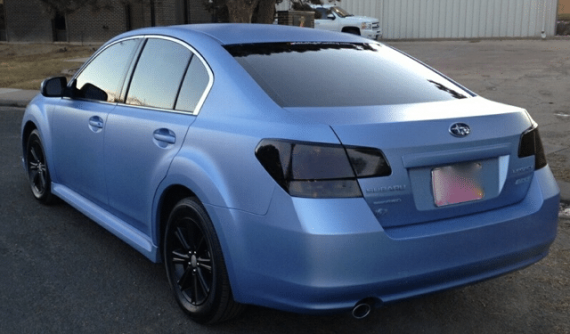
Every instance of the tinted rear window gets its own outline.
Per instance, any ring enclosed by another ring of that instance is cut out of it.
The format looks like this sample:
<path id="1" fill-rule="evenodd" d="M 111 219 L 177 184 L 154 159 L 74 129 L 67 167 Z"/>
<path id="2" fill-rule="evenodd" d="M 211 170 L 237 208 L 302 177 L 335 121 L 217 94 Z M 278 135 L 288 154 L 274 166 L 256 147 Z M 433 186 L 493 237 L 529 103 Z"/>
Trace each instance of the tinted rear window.
<path id="1" fill-rule="evenodd" d="M 309 43 L 271 43 L 269 44 L 252 44 L 230 45 L 225 47 L 275 102 L 284 107 L 319 107 L 387 105 L 441 101 L 471 97 L 469 92 L 425 66 L 391 48 L 377 44 Z"/>

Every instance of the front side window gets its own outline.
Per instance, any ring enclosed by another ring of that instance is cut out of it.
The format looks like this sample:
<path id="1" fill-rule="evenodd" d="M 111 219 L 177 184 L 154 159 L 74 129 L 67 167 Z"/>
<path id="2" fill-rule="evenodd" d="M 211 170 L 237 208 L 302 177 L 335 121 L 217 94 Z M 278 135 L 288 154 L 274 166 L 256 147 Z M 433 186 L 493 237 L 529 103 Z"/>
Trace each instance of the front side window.
<path id="1" fill-rule="evenodd" d="M 132 80 L 128 91 L 126 103 L 131 105 L 142 106 L 164 109 L 173 109 L 183 77 L 188 67 L 189 62 L 192 56 L 190 50 L 178 43 L 164 39 L 152 38 L 146 43 L 134 72 Z"/>
<path id="2" fill-rule="evenodd" d="M 77 77 L 75 83 L 74 97 L 95 100 L 111 102 L 118 102 L 125 75 L 130 65 L 133 56 L 137 48 L 139 41 L 138 39 L 129 39 L 112 45 L 97 55 Z"/>
<path id="3" fill-rule="evenodd" d="M 327 16 L 330 12 L 331 11 L 324 8 L 320 7 L 315 9 L 315 19 L 327 19 Z"/>
<path id="4" fill-rule="evenodd" d="M 338 7 L 332 7 L 331 9 L 339 16 L 342 18 L 348 17 L 350 16 L 354 16 L 342 8 Z"/>

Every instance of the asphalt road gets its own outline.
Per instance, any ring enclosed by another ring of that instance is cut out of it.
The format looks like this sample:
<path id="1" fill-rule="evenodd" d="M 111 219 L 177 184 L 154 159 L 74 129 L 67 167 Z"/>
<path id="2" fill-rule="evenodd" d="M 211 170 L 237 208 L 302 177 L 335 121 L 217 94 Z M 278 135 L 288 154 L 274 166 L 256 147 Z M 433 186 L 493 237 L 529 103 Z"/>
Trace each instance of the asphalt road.
<path id="1" fill-rule="evenodd" d="M 170 293 L 162 266 L 151 262 L 96 224 L 64 203 L 51 206 L 40 205 L 32 198 L 20 160 L 19 141 L 19 127 L 23 109 L 0 107 L 0 289 L 0 333 L 296 333 L 533 333 L 570 333 L 570 272 L 569 268 L 570 220 L 561 220 L 558 237 L 548 258 L 524 270 L 476 285 L 393 304 L 377 310 L 368 318 L 358 321 L 345 314 L 330 316 L 310 316 L 293 314 L 251 306 L 238 320 L 211 327 L 200 326 L 192 322 L 179 310 Z"/>

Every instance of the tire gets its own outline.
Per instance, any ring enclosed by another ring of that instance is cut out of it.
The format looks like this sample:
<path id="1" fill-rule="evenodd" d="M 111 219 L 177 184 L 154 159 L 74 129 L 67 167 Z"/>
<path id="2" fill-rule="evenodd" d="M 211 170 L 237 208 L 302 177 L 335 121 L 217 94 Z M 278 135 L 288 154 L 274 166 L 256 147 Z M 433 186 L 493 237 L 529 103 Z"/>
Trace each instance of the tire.
<path id="1" fill-rule="evenodd" d="M 26 146 L 26 167 L 31 190 L 35 198 L 40 202 L 44 204 L 50 204 L 55 201 L 55 197 L 51 191 L 51 180 L 45 153 L 39 134 L 38 130 L 33 130 L 29 135 Z"/>
<path id="2" fill-rule="evenodd" d="M 187 198 L 180 201 L 172 210 L 168 220 L 163 240 L 163 258 L 170 286 L 179 305 L 194 321 L 204 324 L 211 324 L 228 320 L 240 314 L 244 306 L 234 302 L 220 244 L 211 221 L 206 211 L 196 198 Z"/>

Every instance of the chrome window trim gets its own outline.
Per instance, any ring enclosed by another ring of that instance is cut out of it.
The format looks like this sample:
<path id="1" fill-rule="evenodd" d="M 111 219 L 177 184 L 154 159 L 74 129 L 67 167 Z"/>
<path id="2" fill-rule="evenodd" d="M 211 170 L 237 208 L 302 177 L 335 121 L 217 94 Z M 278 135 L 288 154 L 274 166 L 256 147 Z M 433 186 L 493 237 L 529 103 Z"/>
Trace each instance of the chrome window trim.
<path id="1" fill-rule="evenodd" d="M 77 72 L 70 81 L 71 84 L 97 56 L 110 47 L 118 43 L 133 39 L 140 39 L 147 40 L 153 38 L 167 40 L 181 45 L 190 51 L 193 56 L 191 59 L 192 62 L 195 56 L 201 61 L 203 66 L 205 67 L 209 77 L 208 83 L 198 102 L 194 111 L 193 112 L 170 109 L 159 108 L 147 106 L 138 106 L 125 103 L 127 101 L 119 102 L 96 101 L 86 100 L 87 101 L 98 103 L 111 104 L 158 111 L 197 116 L 201 110 L 202 107 L 213 86 L 214 79 L 214 75 L 208 63 L 198 51 L 184 41 L 171 37 L 159 35 L 139 35 L 135 36 L 130 36 L 115 41 L 100 49 L 94 54 L 90 58 Z M 125 78 L 125 82 L 128 81 L 128 85 L 130 86 L 132 79 L 133 72 L 129 78 Z M 137 59 L 132 59 L 137 62 L 140 55 L 140 52 L 144 51 L 144 47 L 139 53 L 135 55 Z M 183 79 L 179 85 L 179 90 L 183 82 Z"/>
<path id="2" fill-rule="evenodd" d="M 135 39 L 141 39 L 141 36 L 131 36 L 113 42 L 107 45 L 103 48 L 98 49 L 95 53 L 90 56 L 90 57 L 79 69 L 72 77 L 69 81 L 67 87 L 71 89 L 71 85 L 84 70 L 88 66 L 103 52 L 112 46 L 125 41 Z M 117 105 L 122 103 L 117 101 L 113 102 L 95 100 L 85 99 L 77 99 L 79 100 L 92 103 L 100 103 L 102 104 Z M 123 87 L 125 82 L 128 78 L 125 77 L 123 81 Z M 131 66 L 133 61 L 135 59 L 131 59 Z M 70 97 L 66 97 L 67 99 L 71 99 Z M 118 94 L 121 95 L 122 91 Z M 140 48 L 140 44 L 139 46 L 136 48 Z"/>
<path id="3" fill-rule="evenodd" d="M 136 108 L 140 108 L 164 112 L 197 116 L 199 113 L 210 91 L 213 86 L 214 78 L 213 72 L 209 65 L 198 51 L 184 41 L 171 37 L 159 35 L 139 35 L 138 38 L 143 38 L 147 40 L 153 38 L 167 40 L 181 45 L 189 50 L 193 56 L 191 59 L 192 62 L 195 56 L 201 61 L 207 72 L 209 77 L 208 84 L 204 90 L 193 112 L 170 109 L 159 108 L 147 106 L 139 106 L 128 104 L 124 101 L 117 104 Z M 178 87 L 180 89 L 185 77 L 184 75 Z M 129 86 L 132 79 L 132 76 L 129 80 Z M 144 48 L 140 51 L 143 52 Z M 123 39 L 119 41 L 126 40 Z M 129 37 L 128 39 L 133 37 Z"/>

